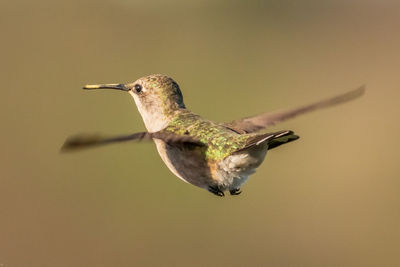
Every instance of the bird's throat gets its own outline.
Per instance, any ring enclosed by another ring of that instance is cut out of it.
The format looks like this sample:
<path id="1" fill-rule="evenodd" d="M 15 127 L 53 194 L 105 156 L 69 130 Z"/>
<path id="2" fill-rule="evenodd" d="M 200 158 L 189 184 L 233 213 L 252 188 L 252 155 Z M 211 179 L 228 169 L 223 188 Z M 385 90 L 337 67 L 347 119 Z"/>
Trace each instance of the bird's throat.
<path id="1" fill-rule="evenodd" d="M 134 99 L 139 112 L 144 122 L 146 129 L 150 132 L 155 132 L 159 131 L 163 129 L 173 120 L 175 116 L 179 114 L 180 110 L 171 109 L 162 104 L 155 101 L 149 102 L 144 102 L 136 96 L 132 95 Z"/>

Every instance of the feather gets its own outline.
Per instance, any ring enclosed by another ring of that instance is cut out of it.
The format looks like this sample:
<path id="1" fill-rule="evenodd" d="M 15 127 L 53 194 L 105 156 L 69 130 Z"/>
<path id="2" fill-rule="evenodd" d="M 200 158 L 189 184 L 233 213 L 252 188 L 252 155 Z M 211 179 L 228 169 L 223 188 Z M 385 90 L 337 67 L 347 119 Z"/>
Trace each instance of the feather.
<path id="1" fill-rule="evenodd" d="M 166 132 L 161 131 L 152 133 L 146 132 L 140 132 L 132 134 L 113 137 L 103 137 L 99 135 L 93 134 L 84 134 L 73 136 L 67 139 L 61 149 L 61 151 L 68 151 L 108 144 L 115 143 L 130 141 L 135 141 L 139 142 L 146 141 L 150 141 L 154 138 L 155 139 L 160 139 L 164 141 L 169 144 L 181 145 L 204 146 L 204 144 L 190 136 L 184 135 L 179 135 Z"/>
<path id="2" fill-rule="evenodd" d="M 311 104 L 288 110 L 282 111 L 269 112 L 258 115 L 237 120 L 224 124 L 224 126 L 238 133 L 243 134 L 256 132 L 260 130 L 264 129 L 277 123 L 317 109 L 324 108 L 332 106 L 346 102 L 357 98 L 363 95 L 365 91 L 365 86 L 362 86 L 357 89 L 337 96 L 332 98 L 327 99 Z"/>

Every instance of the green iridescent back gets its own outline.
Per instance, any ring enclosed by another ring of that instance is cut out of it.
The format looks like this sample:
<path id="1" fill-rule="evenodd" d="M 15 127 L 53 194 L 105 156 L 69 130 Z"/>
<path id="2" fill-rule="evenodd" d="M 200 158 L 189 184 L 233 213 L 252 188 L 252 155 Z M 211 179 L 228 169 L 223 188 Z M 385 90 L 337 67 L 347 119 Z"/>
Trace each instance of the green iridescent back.
<path id="1" fill-rule="evenodd" d="M 189 135 L 207 145 L 205 152 L 206 160 L 218 161 L 223 159 L 237 150 L 241 149 L 246 145 L 246 141 L 253 135 L 241 135 L 223 126 L 202 118 L 198 115 L 194 114 L 187 110 L 181 110 L 164 130 L 173 133 L 181 135 Z"/>

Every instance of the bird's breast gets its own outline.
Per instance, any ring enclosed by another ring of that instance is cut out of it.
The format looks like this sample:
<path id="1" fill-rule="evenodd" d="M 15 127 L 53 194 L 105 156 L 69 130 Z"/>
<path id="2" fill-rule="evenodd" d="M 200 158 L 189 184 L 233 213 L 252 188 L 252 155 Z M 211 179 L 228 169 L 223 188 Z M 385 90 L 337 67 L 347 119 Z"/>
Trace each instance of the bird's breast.
<path id="1" fill-rule="evenodd" d="M 154 139 L 158 152 L 161 158 L 171 172 L 184 181 L 203 188 L 208 188 L 209 185 L 213 183 L 212 173 L 210 173 L 210 169 L 206 160 L 203 153 L 195 150 L 187 149 L 177 146 L 170 145 L 159 139 Z"/>

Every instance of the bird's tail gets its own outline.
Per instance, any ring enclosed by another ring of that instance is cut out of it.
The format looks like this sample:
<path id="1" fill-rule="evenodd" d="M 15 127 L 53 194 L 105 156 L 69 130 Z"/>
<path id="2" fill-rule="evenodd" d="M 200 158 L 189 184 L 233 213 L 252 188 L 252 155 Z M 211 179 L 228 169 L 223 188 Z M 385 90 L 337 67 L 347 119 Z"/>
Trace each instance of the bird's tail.
<path id="1" fill-rule="evenodd" d="M 270 133 L 260 134 L 253 137 L 248 140 L 246 146 L 236 151 L 235 152 L 235 153 L 251 148 L 266 145 L 268 146 L 268 150 L 272 149 L 286 143 L 288 143 L 296 140 L 300 137 L 292 133 L 294 132 L 289 130 L 286 130 L 277 132 Z"/>
<path id="2" fill-rule="evenodd" d="M 296 140 L 299 139 L 299 136 L 294 134 L 292 131 L 285 131 L 280 134 L 268 140 L 268 150 L 275 148 L 279 146 Z"/>

